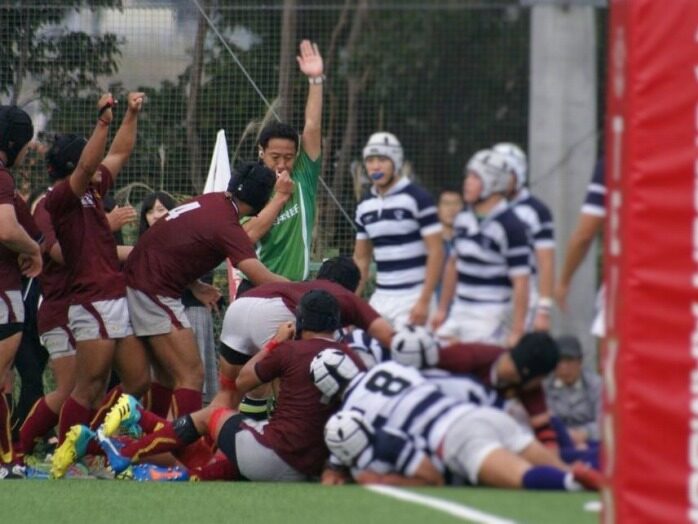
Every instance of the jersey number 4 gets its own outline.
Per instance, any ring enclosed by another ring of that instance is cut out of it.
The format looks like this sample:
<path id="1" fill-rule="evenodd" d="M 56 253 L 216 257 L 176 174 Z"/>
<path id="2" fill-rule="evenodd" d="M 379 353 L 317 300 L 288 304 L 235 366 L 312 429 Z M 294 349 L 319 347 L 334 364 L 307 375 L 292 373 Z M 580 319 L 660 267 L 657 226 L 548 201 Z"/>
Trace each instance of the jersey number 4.
<path id="1" fill-rule="evenodd" d="M 185 213 L 201 207 L 200 203 L 197 201 L 185 203 L 170 210 L 165 218 L 166 222 L 167 221 L 174 219 Z"/>

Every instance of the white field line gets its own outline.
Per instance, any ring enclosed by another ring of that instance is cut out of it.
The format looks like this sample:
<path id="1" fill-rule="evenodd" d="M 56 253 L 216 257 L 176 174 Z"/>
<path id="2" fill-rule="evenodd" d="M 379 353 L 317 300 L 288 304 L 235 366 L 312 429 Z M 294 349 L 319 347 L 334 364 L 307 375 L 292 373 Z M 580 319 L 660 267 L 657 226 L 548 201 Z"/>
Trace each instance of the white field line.
<path id="1" fill-rule="evenodd" d="M 364 487 L 373 492 L 404 501 L 425 506 L 441 511 L 462 519 L 466 519 L 478 524 L 516 524 L 515 521 L 503 518 L 460 504 L 416 493 L 393 487 L 377 485 L 368 485 Z"/>

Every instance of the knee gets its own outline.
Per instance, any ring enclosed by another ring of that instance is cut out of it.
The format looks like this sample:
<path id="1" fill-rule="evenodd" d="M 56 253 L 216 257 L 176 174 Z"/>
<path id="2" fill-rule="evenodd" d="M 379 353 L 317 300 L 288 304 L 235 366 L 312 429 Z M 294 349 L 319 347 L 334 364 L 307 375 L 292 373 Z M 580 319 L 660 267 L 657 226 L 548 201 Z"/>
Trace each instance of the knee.
<path id="1" fill-rule="evenodd" d="M 81 403 L 95 406 L 100 402 L 105 392 L 107 381 L 107 377 L 83 377 L 76 382 L 73 396 Z"/>
<path id="2" fill-rule="evenodd" d="M 146 368 L 139 374 L 131 376 L 126 379 L 122 379 L 122 387 L 125 392 L 133 396 L 138 398 L 144 395 L 150 387 L 150 376 L 149 369 Z"/>

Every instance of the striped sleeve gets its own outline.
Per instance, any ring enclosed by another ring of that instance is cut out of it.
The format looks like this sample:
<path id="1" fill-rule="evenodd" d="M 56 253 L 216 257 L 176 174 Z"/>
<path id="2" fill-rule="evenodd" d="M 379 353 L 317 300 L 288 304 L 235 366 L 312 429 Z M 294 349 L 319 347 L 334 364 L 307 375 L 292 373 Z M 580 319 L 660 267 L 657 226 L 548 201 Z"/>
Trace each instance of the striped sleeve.
<path id="1" fill-rule="evenodd" d="M 392 428 L 385 427 L 375 432 L 374 449 L 376 459 L 393 465 L 397 472 L 408 477 L 414 476 L 421 462 L 426 457 L 425 453 L 417 448 L 410 437 L 406 433 Z"/>
<path id="2" fill-rule="evenodd" d="M 517 219 L 511 221 L 506 229 L 507 243 L 504 254 L 507 262 L 508 270 L 508 274 L 510 277 L 530 274 L 531 270 L 530 261 L 531 263 L 531 247 L 528 238 L 526 227 Z"/>
<path id="3" fill-rule="evenodd" d="M 441 224 L 438 218 L 437 208 L 433 198 L 430 193 L 423 189 L 415 186 L 413 194 L 417 207 L 417 220 L 419 224 L 420 232 L 422 237 L 441 232 L 442 228 Z"/>
<path id="4" fill-rule="evenodd" d="M 546 206 L 540 206 L 536 208 L 539 220 L 539 226 L 538 230 L 534 232 L 533 239 L 535 249 L 553 248 L 555 246 L 554 235 L 554 226 L 552 214 Z"/>
<path id="5" fill-rule="evenodd" d="M 606 189 L 604 171 L 604 160 L 602 157 L 597 163 L 590 183 L 587 190 L 587 194 L 581 210 L 582 213 L 594 216 L 604 217 L 606 213 L 605 208 Z"/>
<path id="6" fill-rule="evenodd" d="M 354 222 L 356 227 L 356 240 L 365 240 L 369 238 L 365 228 L 363 224 L 362 217 L 362 207 L 360 203 L 356 208 L 355 218 Z"/>

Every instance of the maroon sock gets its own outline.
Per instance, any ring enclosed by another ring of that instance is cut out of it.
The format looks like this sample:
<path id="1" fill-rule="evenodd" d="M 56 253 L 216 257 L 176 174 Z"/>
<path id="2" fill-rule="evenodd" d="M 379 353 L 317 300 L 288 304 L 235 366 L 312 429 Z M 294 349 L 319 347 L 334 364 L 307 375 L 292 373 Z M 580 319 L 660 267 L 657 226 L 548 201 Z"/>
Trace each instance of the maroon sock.
<path id="1" fill-rule="evenodd" d="M 41 438 L 58 423 L 59 417 L 48 405 L 44 396 L 35 403 L 20 429 L 20 447 L 23 453 L 31 453 L 35 445 L 35 441 Z"/>
<path id="2" fill-rule="evenodd" d="M 172 451 L 188 444 L 180 440 L 174 429 L 173 423 L 169 421 L 165 421 L 164 426 L 158 430 L 126 445 L 120 451 L 121 455 L 130 458 L 135 461 L 145 456 Z"/>
<path id="3" fill-rule="evenodd" d="M 172 389 L 168 388 L 157 382 L 152 382 L 149 392 L 150 400 L 150 404 L 149 411 L 162 418 L 166 418 L 172 403 L 172 399 L 173 393 Z"/>
<path id="4" fill-rule="evenodd" d="M 143 429 L 144 433 L 148 434 L 153 432 L 165 425 L 168 421 L 164 418 L 159 416 L 152 412 L 141 408 L 139 408 L 140 415 L 139 426 Z"/>
<path id="5" fill-rule="evenodd" d="M 12 442 L 11 431 L 10 410 L 5 395 L 0 394 L 0 463 L 8 463 L 14 461 L 14 452 Z"/>
<path id="6" fill-rule="evenodd" d="M 194 476 L 203 481 L 226 480 L 239 480 L 239 473 L 236 469 L 225 456 L 217 455 L 214 459 L 203 467 L 190 469 L 191 476 Z"/>
<path id="7" fill-rule="evenodd" d="M 87 425 L 90 423 L 92 411 L 91 409 L 80 404 L 71 396 L 69 396 L 61 408 L 58 425 L 59 431 L 59 443 L 62 443 L 68 430 L 74 425 L 79 424 Z"/>
<path id="8" fill-rule="evenodd" d="M 200 410 L 203 405 L 202 392 L 196 390 L 185 388 L 176 388 L 173 393 L 173 411 L 175 418 Z"/>
<path id="9" fill-rule="evenodd" d="M 118 385 L 108 391 L 90 422 L 90 429 L 96 430 L 103 421 L 107 413 L 123 393 L 122 385 Z"/>

